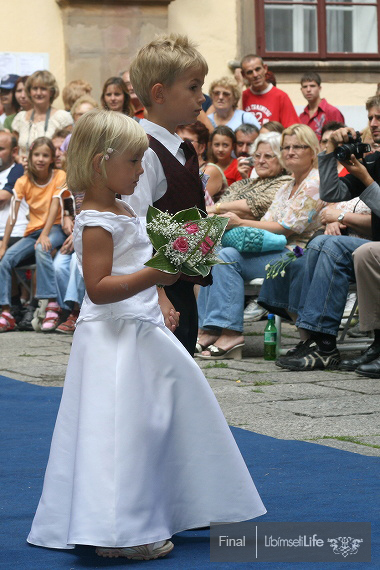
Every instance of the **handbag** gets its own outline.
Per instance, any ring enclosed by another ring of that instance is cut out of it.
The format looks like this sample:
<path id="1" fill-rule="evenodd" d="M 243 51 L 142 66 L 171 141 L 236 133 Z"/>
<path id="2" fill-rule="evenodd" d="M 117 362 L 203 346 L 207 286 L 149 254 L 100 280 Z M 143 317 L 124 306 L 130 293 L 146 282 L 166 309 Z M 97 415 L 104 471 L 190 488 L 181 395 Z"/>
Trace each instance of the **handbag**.
<path id="1" fill-rule="evenodd" d="M 266 230 L 252 227 L 247 227 L 235 227 L 225 232 L 222 238 L 222 247 L 233 247 L 238 251 L 244 253 L 255 253 L 271 251 L 280 251 L 286 246 L 287 240 L 284 235 L 272 233 Z"/>

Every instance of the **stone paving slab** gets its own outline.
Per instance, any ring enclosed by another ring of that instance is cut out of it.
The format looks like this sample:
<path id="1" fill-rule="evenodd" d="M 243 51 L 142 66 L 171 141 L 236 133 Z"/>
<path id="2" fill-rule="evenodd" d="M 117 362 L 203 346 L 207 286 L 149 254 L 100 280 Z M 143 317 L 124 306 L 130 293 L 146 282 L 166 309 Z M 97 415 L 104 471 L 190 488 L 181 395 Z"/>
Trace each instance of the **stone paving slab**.
<path id="1" fill-rule="evenodd" d="M 362 395 L 356 394 L 352 396 L 340 395 L 340 398 L 329 398 L 324 400 L 312 401 L 309 400 L 288 402 L 275 403 L 274 405 L 286 410 L 297 413 L 299 415 L 304 415 L 316 418 L 337 417 L 344 415 L 369 415 L 375 412 L 380 412 L 380 399 L 369 395 Z"/>
<path id="2" fill-rule="evenodd" d="M 311 443 L 322 445 L 339 449 L 350 452 L 357 453 L 368 456 L 378 456 L 378 449 L 361 445 L 351 442 L 344 441 L 340 441 L 335 439 L 322 439 L 315 441 L 308 441 Z"/>
<path id="3" fill-rule="evenodd" d="M 323 381 L 319 382 L 320 385 L 329 386 L 340 389 L 345 390 L 350 390 L 354 392 L 358 392 L 364 394 L 380 394 L 380 379 L 372 379 L 359 376 L 354 373 L 353 372 L 354 378 L 348 377 L 341 380 L 337 380 L 333 379 L 329 382 Z"/>

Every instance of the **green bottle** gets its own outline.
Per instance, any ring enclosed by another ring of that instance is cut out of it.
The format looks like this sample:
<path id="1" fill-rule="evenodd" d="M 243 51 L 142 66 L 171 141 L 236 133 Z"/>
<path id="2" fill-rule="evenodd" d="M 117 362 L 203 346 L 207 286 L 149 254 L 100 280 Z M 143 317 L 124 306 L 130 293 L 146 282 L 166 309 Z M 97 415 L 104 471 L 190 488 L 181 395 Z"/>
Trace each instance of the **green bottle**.
<path id="1" fill-rule="evenodd" d="M 268 314 L 268 322 L 264 331 L 264 360 L 271 361 L 276 360 L 277 342 L 277 330 L 275 324 L 275 318 L 273 314 Z"/>

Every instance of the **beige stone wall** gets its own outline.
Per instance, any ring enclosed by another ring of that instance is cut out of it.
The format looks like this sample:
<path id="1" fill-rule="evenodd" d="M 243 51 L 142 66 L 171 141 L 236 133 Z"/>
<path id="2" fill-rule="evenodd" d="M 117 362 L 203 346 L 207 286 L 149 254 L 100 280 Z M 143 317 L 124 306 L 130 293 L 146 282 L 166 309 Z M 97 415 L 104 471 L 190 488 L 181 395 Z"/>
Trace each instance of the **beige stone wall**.
<path id="1" fill-rule="evenodd" d="M 50 69 L 56 77 L 61 89 L 71 79 L 84 78 L 94 86 L 94 96 L 98 99 L 105 80 L 128 66 L 136 51 L 158 33 L 167 31 L 187 34 L 196 42 L 209 64 L 209 72 L 205 84 L 205 92 L 213 79 L 229 74 L 228 61 L 242 55 L 239 51 L 248 49 L 250 24 L 254 25 L 251 0 L 172 0 L 168 6 L 164 4 L 150 5 L 137 5 L 86 0 L 80 3 L 61 0 L 62 6 L 55 0 L 13 0 L 6 5 L 6 16 L 0 19 L 0 51 L 48 52 L 50 56 Z M 357 68 L 344 79 L 334 83 L 335 72 L 324 78 L 323 94 L 333 105 L 362 106 L 364 101 L 376 91 L 376 82 L 366 83 L 361 68 Z M 279 87 L 288 92 L 295 105 L 305 105 L 294 75 L 289 75 L 290 70 L 285 64 L 286 78 L 279 69 Z M 57 106 L 63 105 L 59 98 Z"/>
<path id="2" fill-rule="evenodd" d="M 168 31 L 186 34 L 197 43 L 201 52 L 207 60 L 209 67 L 209 72 L 205 82 L 205 89 L 207 92 L 209 83 L 214 79 L 230 74 L 228 67 L 228 61 L 235 59 L 237 52 L 237 23 L 236 0 L 174 0 L 169 6 Z"/>
<path id="3" fill-rule="evenodd" d="M 65 69 L 65 56 L 63 30 L 61 11 L 55 0 L 2 0 L 3 11 L 0 20 L 0 51 L 9 52 L 48 52 L 50 57 L 50 70 L 55 76 L 61 89 L 65 84 L 66 80 Z M 56 106 L 63 106 L 60 98 L 56 102 Z"/>

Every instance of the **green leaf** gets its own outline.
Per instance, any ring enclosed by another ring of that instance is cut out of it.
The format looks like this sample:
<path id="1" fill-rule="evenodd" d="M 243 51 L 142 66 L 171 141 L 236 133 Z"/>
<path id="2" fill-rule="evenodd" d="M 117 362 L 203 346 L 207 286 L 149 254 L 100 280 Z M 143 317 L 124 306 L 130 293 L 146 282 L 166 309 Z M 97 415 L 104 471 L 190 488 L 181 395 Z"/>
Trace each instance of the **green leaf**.
<path id="1" fill-rule="evenodd" d="M 149 205 L 146 217 L 146 222 L 148 223 L 152 221 L 158 214 L 162 213 L 160 210 L 150 205 Z"/>
<path id="2" fill-rule="evenodd" d="M 195 208 L 192 208 L 180 211 L 175 214 L 172 219 L 176 222 L 181 223 L 192 221 L 196 221 L 202 218 L 202 217 L 198 209 L 199 208 L 193 207 Z"/>
<path id="3" fill-rule="evenodd" d="M 147 228 L 147 233 L 152 244 L 155 250 L 158 250 L 163 246 L 167 244 L 169 240 L 161 234 L 158 233 L 154 231 Z"/>
<path id="4" fill-rule="evenodd" d="M 143 265 L 154 268 L 164 272 L 174 274 L 178 272 L 174 265 L 166 258 L 162 250 L 159 250 L 151 259 Z"/>
<path id="5" fill-rule="evenodd" d="M 181 272 L 189 276 L 199 276 L 200 274 L 199 272 L 192 267 L 188 266 L 185 262 L 181 267 Z"/>

